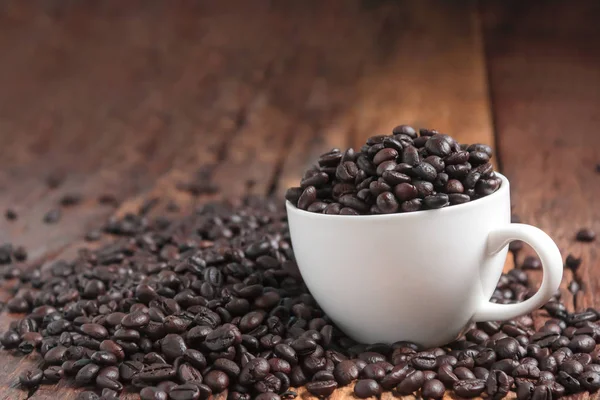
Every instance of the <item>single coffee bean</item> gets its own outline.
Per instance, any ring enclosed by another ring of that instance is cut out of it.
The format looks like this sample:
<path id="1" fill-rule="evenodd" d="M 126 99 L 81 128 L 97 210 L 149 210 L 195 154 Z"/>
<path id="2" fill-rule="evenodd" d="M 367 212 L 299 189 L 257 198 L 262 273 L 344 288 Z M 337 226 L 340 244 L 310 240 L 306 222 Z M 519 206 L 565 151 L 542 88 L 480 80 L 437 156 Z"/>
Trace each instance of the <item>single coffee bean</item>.
<path id="1" fill-rule="evenodd" d="M 36 368 L 35 369 L 23 371 L 19 376 L 19 382 L 24 386 L 30 388 L 37 387 L 41 382 L 43 378 L 43 373 L 40 369 Z"/>
<path id="2" fill-rule="evenodd" d="M 398 384 L 396 388 L 397 392 L 401 395 L 408 395 L 413 393 L 420 389 L 425 382 L 425 377 L 423 372 L 419 370 L 413 370 L 407 374 L 405 378 Z"/>
<path id="3" fill-rule="evenodd" d="M 374 165 L 378 165 L 385 161 L 391 161 L 396 160 L 399 154 L 397 150 L 393 148 L 384 148 L 377 152 L 373 159 Z M 388 144 L 390 143 L 388 140 Z M 400 146 L 401 148 L 401 143 Z"/>
<path id="4" fill-rule="evenodd" d="M 196 400 L 200 398 L 200 390 L 195 384 L 190 383 L 186 384 L 179 385 L 174 387 L 169 390 L 169 398 L 173 400 Z"/>
<path id="5" fill-rule="evenodd" d="M 310 205 L 315 201 L 316 201 L 317 196 L 316 192 L 316 188 L 313 186 L 309 186 L 305 188 L 303 192 L 300 196 L 297 204 L 299 209 L 307 210 Z"/>
<path id="6" fill-rule="evenodd" d="M 380 385 L 373 379 L 360 379 L 356 384 L 354 388 L 354 393 L 356 397 L 361 398 L 367 398 L 373 396 L 378 396 L 382 393 L 382 389 Z"/>
<path id="7" fill-rule="evenodd" d="M 479 396 L 486 388 L 486 381 L 479 379 L 468 379 L 466 380 L 461 380 L 457 382 L 453 385 L 453 389 L 456 394 L 461 397 L 466 398 L 471 398 Z"/>
<path id="8" fill-rule="evenodd" d="M 423 180 L 432 182 L 436 178 L 437 174 L 435 167 L 430 164 L 426 162 L 421 162 L 415 166 L 414 165 L 413 171 L 414 175 Z"/>
<path id="9" fill-rule="evenodd" d="M 327 397 L 333 393 L 337 387 L 337 383 L 333 380 L 329 381 L 316 381 L 310 382 L 306 384 L 306 389 L 312 394 L 319 397 Z"/>
<path id="10" fill-rule="evenodd" d="M 581 264 L 582 260 L 583 259 L 573 256 L 575 255 L 569 254 L 567 257 L 565 262 L 565 266 L 574 271 L 578 270 Z"/>
<path id="11" fill-rule="evenodd" d="M 596 234 L 592 229 L 588 228 L 583 228 L 578 231 L 576 235 L 576 240 L 582 242 L 591 242 L 595 240 L 596 236 Z"/>
<path id="12" fill-rule="evenodd" d="M 453 369 L 453 373 L 459 378 L 457 379 L 464 380 L 475 379 L 475 375 L 473 373 L 469 368 L 463 367 L 458 367 Z"/>
<path id="13" fill-rule="evenodd" d="M 434 135 L 425 143 L 425 147 L 429 153 L 441 157 L 445 157 L 449 155 L 452 151 L 451 145 L 448 140 L 440 135 Z"/>
<path id="14" fill-rule="evenodd" d="M 168 398 L 167 392 L 166 392 L 155 387 L 150 386 L 150 387 L 141 388 L 140 395 L 141 400 L 167 400 Z"/>
<path id="15" fill-rule="evenodd" d="M 399 206 L 398 202 L 395 197 L 391 192 L 385 192 L 380 194 L 377 198 L 376 202 L 379 209 L 385 214 L 397 212 Z"/>
<path id="16" fill-rule="evenodd" d="M 423 202 L 425 206 L 431 209 L 435 209 L 444 207 L 448 205 L 449 204 L 449 200 L 448 195 L 447 195 L 443 193 L 436 193 L 438 194 L 431 195 L 424 198 Z"/>
<path id="17" fill-rule="evenodd" d="M 401 156 L 401 162 L 407 164 L 411 166 L 415 166 L 420 163 L 420 158 L 418 150 L 414 147 L 409 145 L 403 148 Z"/>
<path id="18" fill-rule="evenodd" d="M 421 392 L 424 399 L 438 399 L 442 398 L 445 392 L 445 388 L 444 384 L 440 381 L 436 379 L 432 379 L 425 382 L 422 388 Z"/>

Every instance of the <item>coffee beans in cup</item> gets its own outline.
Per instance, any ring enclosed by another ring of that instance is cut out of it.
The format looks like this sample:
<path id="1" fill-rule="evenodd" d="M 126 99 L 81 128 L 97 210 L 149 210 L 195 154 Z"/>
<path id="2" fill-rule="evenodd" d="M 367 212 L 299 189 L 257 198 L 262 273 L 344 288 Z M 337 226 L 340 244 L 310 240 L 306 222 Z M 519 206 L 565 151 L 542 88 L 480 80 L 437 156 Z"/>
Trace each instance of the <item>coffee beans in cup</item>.
<path id="1" fill-rule="evenodd" d="M 287 190 L 286 199 L 299 208 L 311 212 L 327 214 L 354 215 L 392 214 L 439 208 L 466 203 L 494 193 L 500 187 L 501 181 L 495 174 L 491 162 L 492 148 L 483 144 L 462 145 L 448 135 L 427 129 L 416 130 L 408 125 L 401 125 L 394 128 L 391 135 L 381 135 L 370 137 L 359 151 L 334 149 L 320 156 L 318 164 L 308 169 L 304 174 L 299 187 L 293 187 Z"/>

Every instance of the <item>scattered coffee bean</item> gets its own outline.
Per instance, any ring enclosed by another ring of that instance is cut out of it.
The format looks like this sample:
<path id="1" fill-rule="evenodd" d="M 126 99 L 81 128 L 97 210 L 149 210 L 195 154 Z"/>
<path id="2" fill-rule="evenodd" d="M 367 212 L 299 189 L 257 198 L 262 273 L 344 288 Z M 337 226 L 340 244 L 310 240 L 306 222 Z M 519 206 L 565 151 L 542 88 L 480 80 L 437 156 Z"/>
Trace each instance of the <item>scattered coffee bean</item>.
<path id="1" fill-rule="evenodd" d="M 579 230 L 576 235 L 576 240 L 582 242 L 591 242 L 595 240 L 596 236 L 596 234 L 592 229 L 588 228 L 584 228 L 580 230 Z"/>
<path id="2" fill-rule="evenodd" d="M 60 209 L 51 209 L 44 215 L 43 220 L 44 223 L 51 224 L 58 222 L 60 219 L 62 214 Z"/>
<path id="3" fill-rule="evenodd" d="M 600 351 L 596 351 L 598 313 L 591 309 L 571 313 L 557 297 L 543 307 L 551 315 L 547 323 L 536 330 L 530 315 L 502 323 L 484 322 L 474 324 L 462 338 L 439 349 L 422 349 L 411 343 L 360 345 L 345 337 L 329 320 L 306 290 L 294 261 L 284 212 L 269 202 L 255 199 L 238 208 L 218 203 L 206 205 L 182 222 L 181 231 L 171 231 L 168 224 L 150 222 L 136 213 L 107 222 L 106 238 L 117 237 L 99 249 L 82 251 L 74 260 L 56 262 L 23 276 L 9 270 L 3 275 L 10 280 L 18 276 L 14 296 L 6 301 L 7 310 L 27 314 L 0 336 L 2 347 L 42 353 L 44 383 L 73 380 L 79 385 L 91 385 L 106 398 L 115 398 L 126 388 L 140 391 L 141 399 L 203 399 L 227 389 L 231 398 L 290 398 L 289 387 L 303 387 L 316 396 L 327 396 L 340 386 L 356 383 L 354 390 L 357 397 L 377 396 L 384 390 L 395 390 L 400 394 L 420 393 L 425 398 L 441 399 L 447 387 L 462 397 L 480 396 L 484 390 L 491 399 L 503 398 L 512 388 L 519 398 L 566 394 L 597 390 L 600 379 Z M 321 190 L 332 182 L 314 179 L 316 197 L 307 207 L 324 203 L 336 213 L 365 213 L 365 198 L 376 203 L 379 196 L 395 199 L 399 208 L 431 208 L 427 196 L 447 195 L 449 202 L 456 193 L 444 193 L 452 179 L 446 178 L 444 186 L 429 181 L 421 162 L 434 167 L 438 179 L 441 163 L 448 167 L 455 150 L 445 157 L 425 153 L 427 142 L 437 134 L 429 132 L 416 143 L 408 135 L 368 145 L 396 151 L 395 159 L 378 160 L 381 164 L 401 161 L 406 147 L 416 148 L 418 153 L 407 152 L 411 167 L 399 164 L 376 179 L 359 168 L 358 173 L 366 183 L 359 188 L 355 180 L 343 182 L 355 188 L 336 197 L 350 196 L 337 203 L 325 203 Z M 525 300 L 530 288 L 527 274 L 519 267 L 502 276 L 491 301 L 511 303 Z M 354 163 L 358 158 L 338 151 L 319 161 L 321 168 L 341 161 Z M 0 264 L 8 264 L 27 257 L 18 256 L 17 247 L 0 246 Z M 332 179 L 335 170 L 310 173 L 307 178 L 322 172 Z M 367 152 L 361 164 L 375 165 Z M 376 206 L 378 212 L 386 211 L 387 201 Z M 479 179 L 492 179 L 491 171 L 482 174 Z M 30 386 L 40 385 L 42 378 L 35 378 Z M 422 168 L 418 180 L 413 169 Z M 298 200 L 306 189 L 296 192 Z"/>
<path id="4" fill-rule="evenodd" d="M 442 398 L 445 392 L 445 388 L 444 384 L 440 381 L 436 379 L 433 379 L 426 381 L 422 388 L 421 392 L 424 399 L 438 399 Z"/>
<path id="5" fill-rule="evenodd" d="M 43 373 L 40 369 L 36 369 L 23 371 L 19 376 L 19 380 L 22 385 L 26 387 L 31 388 L 38 386 L 41 382 L 43 378 Z"/>
<path id="6" fill-rule="evenodd" d="M 18 217 L 18 215 L 16 211 L 10 208 L 9 208 L 5 210 L 5 218 L 9 221 L 13 221 L 17 219 Z"/>
<path id="7" fill-rule="evenodd" d="M 379 384 L 375 380 L 371 379 L 362 379 L 356 382 L 354 389 L 354 393 L 356 397 L 361 398 L 367 398 L 373 396 L 378 396 L 382 393 L 382 389 Z"/>

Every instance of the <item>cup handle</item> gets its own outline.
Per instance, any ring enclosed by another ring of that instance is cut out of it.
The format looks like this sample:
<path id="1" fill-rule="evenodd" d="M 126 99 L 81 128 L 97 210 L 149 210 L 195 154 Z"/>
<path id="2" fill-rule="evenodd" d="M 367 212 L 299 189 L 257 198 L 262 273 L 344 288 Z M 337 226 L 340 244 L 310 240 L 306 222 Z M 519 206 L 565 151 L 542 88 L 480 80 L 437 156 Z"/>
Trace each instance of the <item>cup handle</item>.
<path id="1" fill-rule="evenodd" d="M 552 239 L 543 231 L 535 227 L 524 224 L 510 224 L 504 227 L 496 229 L 489 234 L 487 242 L 487 249 L 490 256 L 496 254 L 513 240 L 521 240 L 530 245 L 537 253 L 541 261 L 543 269 L 543 278 L 540 289 L 530 298 L 522 302 L 514 304 L 499 304 L 486 301 L 480 305 L 473 318 L 475 322 L 495 320 L 508 320 L 531 312 L 539 308 L 549 300 L 560 286 L 563 270 L 562 258 L 558 248 Z"/>

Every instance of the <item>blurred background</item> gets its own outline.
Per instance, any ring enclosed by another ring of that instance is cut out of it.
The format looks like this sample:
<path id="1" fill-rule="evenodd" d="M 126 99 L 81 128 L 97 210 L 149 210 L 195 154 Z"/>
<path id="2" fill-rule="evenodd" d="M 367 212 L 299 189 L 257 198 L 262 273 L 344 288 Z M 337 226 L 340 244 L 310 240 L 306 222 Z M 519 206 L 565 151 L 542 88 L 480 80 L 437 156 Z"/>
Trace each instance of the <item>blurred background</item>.
<path id="1" fill-rule="evenodd" d="M 369 135 L 389 133 L 398 123 L 438 129 L 466 143 L 481 142 L 495 146 L 496 164 L 512 181 L 515 210 L 557 237 L 570 240 L 576 226 L 599 224 L 597 201 L 600 190 L 596 164 L 600 162 L 600 135 L 597 131 L 600 115 L 600 5 L 599 1 L 270 0 L 176 1 L 110 1 L 8 0 L 0 2 L 0 210 L 16 212 L 18 219 L 1 218 L 0 242 L 10 241 L 27 246 L 33 258 L 57 252 L 112 215 L 138 210 L 144 201 L 154 200 L 157 211 L 175 203 L 182 209 L 209 198 L 241 196 L 248 193 L 281 196 L 287 187 L 296 184 L 303 170 L 321 154 L 333 147 L 359 147 Z M 49 212 L 59 209 L 59 222 L 44 223 Z M 78 198 L 77 206 L 62 205 L 67 194 Z"/>

